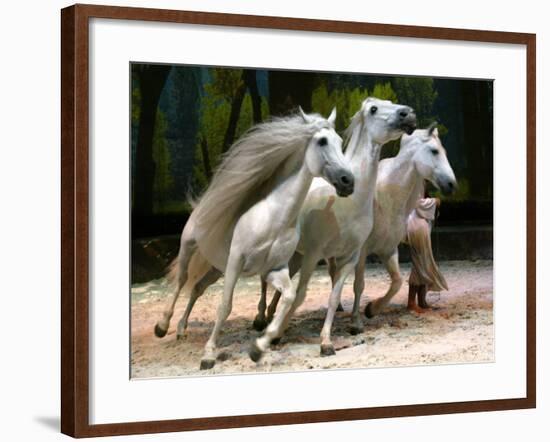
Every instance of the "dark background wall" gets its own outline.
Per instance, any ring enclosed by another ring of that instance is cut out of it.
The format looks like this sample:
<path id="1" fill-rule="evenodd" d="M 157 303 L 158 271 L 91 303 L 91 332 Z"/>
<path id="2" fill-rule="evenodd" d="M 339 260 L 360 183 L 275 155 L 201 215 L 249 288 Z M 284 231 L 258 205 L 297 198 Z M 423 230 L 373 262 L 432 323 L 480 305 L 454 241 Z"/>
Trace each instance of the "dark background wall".
<path id="1" fill-rule="evenodd" d="M 272 115 L 285 114 L 300 105 L 306 111 L 314 111 L 326 115 L 335 104 L 338 109 L 337 129 L 343 130 L 363 99 L 370 95 L 410 105 L 416 109 L 420 128 L 437 119 L 442 139 L 461 188 L 453 197 L 445 199 L 439 222 L 441 226 L 492 226 L 493 166 L 493 108 L 492 81 L 324 73 L 138 64 L 132 64 L 132 103 L 131 134 L 132 170 L 132 239 L 155 237 L 180 233 L 191 210 L 186 201 L 186 193 L 200 194 L 206 185 L 222 154 L 251 125 Z M 398 142 L 384 148 L 383 156 L 392 156 L 398 151 Z"/>

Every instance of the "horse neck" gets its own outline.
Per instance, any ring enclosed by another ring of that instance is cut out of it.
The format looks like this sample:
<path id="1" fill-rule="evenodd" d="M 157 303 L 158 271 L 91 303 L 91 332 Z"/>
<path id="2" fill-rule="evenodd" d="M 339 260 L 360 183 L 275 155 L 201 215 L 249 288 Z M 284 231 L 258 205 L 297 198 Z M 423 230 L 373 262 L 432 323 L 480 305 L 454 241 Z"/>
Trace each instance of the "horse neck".
<path id="1" fill-rule="evenodd" d="M 305 200 L 308 191 L 312 183 L 313 177 L 306 164 L 303 155 L 298 158 L 294 155 L 286 161 L 279 174 L 274 181 L 274 186 L 272 191 L 268 194 L 267 198 L 279 202 L 283 201 L 283 204 L 277 204 L 278 210 L 273 222 L 275 224 L 279 224 L 283 227 L 295 224 L 297 220 L 299 212 Z"/>
<path id="2" fill-rule="evenodd" d="M 416 170 L 412 160 L 413 152 L 400 151 L 398 155 L 389 161 L 388 169 L 380 179 L 377 185 L 377 199 L 385 208 L 388 212 L 388 216 L 398 216 L 400 213 L 405 216 L 414 208 L 423 188 L 423 180 Z"/>
<path id="3" fill-rule="evenodd" d="M 376 187 L 379 159 L 380 161 L 380 153 L 382 145 L 371 140 L 367 132 L 362 140 L 357 140 L 348 156 L 355 179 L 355 189 L 351 197 L 358 202 L 358 207 L 362 207 L 366 211 L 372 213 L 372 208 Z"/>

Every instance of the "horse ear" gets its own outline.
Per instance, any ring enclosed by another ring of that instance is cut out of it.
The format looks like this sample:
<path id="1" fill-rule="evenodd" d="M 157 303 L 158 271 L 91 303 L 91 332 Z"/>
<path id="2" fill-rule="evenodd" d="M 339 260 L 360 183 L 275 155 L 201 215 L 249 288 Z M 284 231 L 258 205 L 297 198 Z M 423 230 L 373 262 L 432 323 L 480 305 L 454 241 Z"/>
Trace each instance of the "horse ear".
<path id="1" fill-rule="evenodd" d="M 298 107 L 299 111 L 299 112 L 303 119 L 305 123 L 310 123 L 311 121 L 311 120 L 308 116 L 303 110 L 301 106 Z"/>
<path id="2" fill-rule="evenodd" d="M 434 122 L 431 123 L 427 129 L 427 132 L 429 136 L 435 135 L 437 137 L 439 136 L 437 127 L 438 125 L 438 123 L 434 121 Z"/>
<path id="3" fill-rule="evenodd" d="M 327 120 L 332 127 L 336 126 L 335 125 L 337 113 L 336 107 L 334 107 L 329 116 Z"/>

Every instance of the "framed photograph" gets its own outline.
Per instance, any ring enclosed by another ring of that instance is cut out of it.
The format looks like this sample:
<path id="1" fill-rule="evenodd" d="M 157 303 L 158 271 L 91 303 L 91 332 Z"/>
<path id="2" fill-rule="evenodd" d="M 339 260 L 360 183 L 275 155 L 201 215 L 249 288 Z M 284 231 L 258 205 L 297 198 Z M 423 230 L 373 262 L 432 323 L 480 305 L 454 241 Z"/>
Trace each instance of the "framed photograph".
<path id="1" fill-rule="evenodd" d="M 211 429 L 531 408 L 536 406 L 535 44 L 534 34 L 104 6 L 75 5 L 62 10 L 62 197 L 62 384 L 61 425 L 63 434 L 81 437 Z"/>

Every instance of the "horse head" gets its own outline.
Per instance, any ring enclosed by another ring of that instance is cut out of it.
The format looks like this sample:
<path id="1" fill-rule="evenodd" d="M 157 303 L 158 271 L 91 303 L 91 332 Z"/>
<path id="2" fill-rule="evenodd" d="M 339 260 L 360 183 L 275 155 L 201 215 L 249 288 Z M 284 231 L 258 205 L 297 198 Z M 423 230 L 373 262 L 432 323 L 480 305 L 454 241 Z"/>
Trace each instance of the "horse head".
<path id="1" fill-rule="evenodd" d="M 416 116 L 414 111 L 411 107 L 399 104 L 395 104 L 390 101 L 370 97 L 363 101 L 359 114 L 365 128 L 368 133 L 371 140 L 381 145 L 398 138 L 405 133 L 410 134 L 416 129 Z"/>
<path id="2" fill-rule="evenodd" d="M 342 150 L 342 139 L 336 132 L 334 128 L 334 123 L 336 119 L 336 108 L 331 112 L 330 116 L 326 119 L 316 114 L 305 114 L 300 107 L 300 112 L 306 124 L 314 124 L 318 126 L 318 130 L 313 135 L 310 140 L 306 149 L 305 162 L 311 174 L 316 177 L 320 177 L 324 179 L 335 188 L 337 195 L 345 197 L 353 193 L 354 187 L 354 176 L 350 169 L 348 162 L 344 157 Z"/>
<path id="3" fill-rule="evenodd" d="M 457 182 L 452 168 L 449 163 L 445 149 L 440 141 L 437 127 L 437 123 L 433 123 L 426 129 L 415 130 L 412 135 L 404 135 L 400 144 L 407 149 L 414 149 L 414 153 L 411 160 L 414 164 L 416 171 L 425 179 L 429 181 L 433 184 L 445 194 L 452 194 L 457 188 Z"/>

